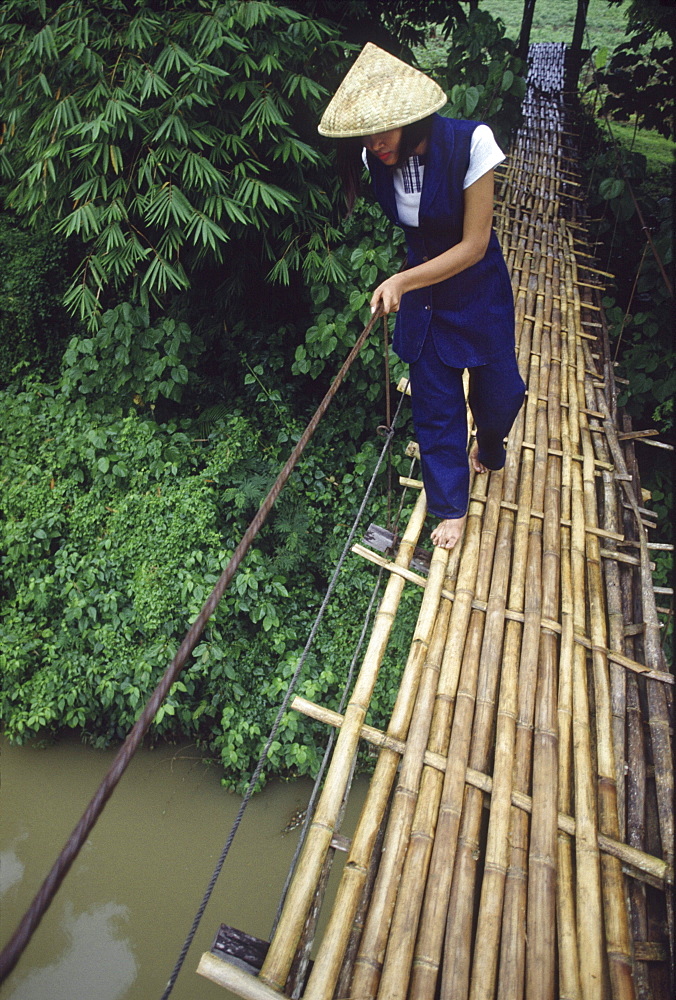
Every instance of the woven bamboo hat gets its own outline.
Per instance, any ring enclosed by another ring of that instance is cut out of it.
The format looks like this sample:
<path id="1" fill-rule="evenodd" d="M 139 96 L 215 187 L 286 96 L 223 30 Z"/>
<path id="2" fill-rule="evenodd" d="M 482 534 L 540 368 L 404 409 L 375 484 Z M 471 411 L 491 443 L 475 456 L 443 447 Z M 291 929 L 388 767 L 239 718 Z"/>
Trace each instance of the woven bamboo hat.
<path id="1" fill-rule="evenodd" d="M 367 43 L 343 80 L 324 113 L 318 128 L 320 134 L 333 138 L 345 138 L 376 134 L 406 125 L 424 118 L 443 107 L 448 102 L 445 93 L 432 79 L 372 43 Z"/>

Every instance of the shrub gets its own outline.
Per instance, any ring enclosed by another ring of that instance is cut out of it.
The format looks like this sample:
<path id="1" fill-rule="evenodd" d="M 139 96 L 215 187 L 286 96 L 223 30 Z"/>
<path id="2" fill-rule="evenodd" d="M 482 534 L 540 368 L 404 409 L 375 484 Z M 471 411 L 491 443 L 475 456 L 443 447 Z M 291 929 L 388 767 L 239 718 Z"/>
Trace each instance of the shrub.
<path id="1" fill-rule="evenodd" d="M 126 734 L 216 580 L 277 471 L 287 448 L 265 424 L 237 408 L 216 423 L 206 441 L 196 441 L 194 424 L 186 419 L 157 424 L 148 413 L 92 410 L 83 398 L 73 400 L 56 389 L 28 378 L 22 388 L 0 394 L 7 447 L 1 477 L 2 500 L 0 585 L 2 594 L 0 718 L 9 737 L 17 742 L 63 726 L 80 729 L 97 745 Z M 226 783 L 237 788 L 246 782 L 302 649 L 334 563 L 361 497 L 360 479 L 374 466 L 375 446 L 339 448 L 328 427 L 300 466 L 204 633 L 200 645 L 156 717 L 152 736 L 188 735 L 222 758 Z M 336 706 L 375 575 L 372 567 L 352 563 L 342 579 L 306 668 L 298 693 Z M 290 712 L 278 736 L 267 770 L 287 774 L 308 774 L 317 766 L 313 724 Z M 394 701 L 397 672 L 405 656 L 401 641 L 394 643 L 383 676 L 378 724 Z M 412 612 L 418 599 L 414 593 L 406 599 Z M 293 435 L 299 431 L 287 417 Z"/>

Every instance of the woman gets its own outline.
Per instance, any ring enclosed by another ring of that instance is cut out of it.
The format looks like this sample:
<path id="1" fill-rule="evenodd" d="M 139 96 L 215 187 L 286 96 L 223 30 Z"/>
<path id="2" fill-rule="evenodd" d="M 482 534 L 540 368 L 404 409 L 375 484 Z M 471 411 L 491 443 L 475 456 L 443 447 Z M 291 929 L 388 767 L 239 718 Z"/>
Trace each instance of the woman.
<path id="1" fill-rule="evenodd" d="M 470 377 L 469 402 L 477 429 L 477 442 L 469 457 L 477 473 L 501 469 L 505 461 L 504 440 L 523 402 L 525 388 L 515 360 L 513 299 L 509 277 L 492 224 L 493 208 L 493 167 L 504 159 L 487 125 L 441 117 L 436 113 L 446 102 L 446 95 L 430 78 L 368 42 L 335 94 L 318 125 L 320 134 L 340 139 L 338 161 L 349 209 L 358 190 L 362 155 L 370 173 L 373 190 L 386 215 L 404 230 L 408 247 L 407 269 L 386 279 L 372 294 L 371 309 L 397 313 L 393 348 L 410 366 L 413 417 L 429 511 L 441 519 L 431 536 L 433 544 L 451 549 L 463 532 L 469 497 L 469 470 L 466 450 L 467 430 L 462 375 L 466 367 Z"/>

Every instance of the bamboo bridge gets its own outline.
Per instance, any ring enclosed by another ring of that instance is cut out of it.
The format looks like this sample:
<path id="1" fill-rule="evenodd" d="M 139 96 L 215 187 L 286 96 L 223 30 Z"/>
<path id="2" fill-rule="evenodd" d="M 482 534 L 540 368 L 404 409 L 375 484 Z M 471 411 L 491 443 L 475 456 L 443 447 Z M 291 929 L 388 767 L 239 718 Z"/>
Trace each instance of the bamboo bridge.
<path id="1" fill-rule="evenodd" d="M 333 758 L 270 944 L 224 927 L 197 970 L 244 998 L 302 997 L 306 1000 L 554 998 L 589 1000 L 667 997 L 673 966 L 673 778 L 670 722 L 674 677 L 665 667 L 650 562 L 652 517 L 641 494 L 630 426 L 617 427 L 613 370 L 601 301 L 604 273 L 595 265 L 576 168 L 577 151 L 563 99 L 564 45 L 533 46 L 525 118 L 506 166 L 498 172 L 497 229 L 510 270 L 516 307 L 519 368 L 528 387 L 527 400 L 510 434 L 505 470 L 474 478 L 464 539 L 452 552 L 434 549 L 427 576 L 409 567 L 427 513 L 422 482 L 405 481 L 420 492 L 393 559 L 357 545 L 356 554 L 384 567 L 390 575 L 345 714 L 296 698 L 294 708 L 339 729 Z M 422 587 L 422 602 L 395 706 L 386 733 L 364 723 L 403 588 Z M 339 829 L 360 739 L 379 747 L 378 760 L 356 831 L 348 844 Z M 313 940 L 331 860 L 337 847 L 348 849 L 337 896 L 321 939 Z"/>

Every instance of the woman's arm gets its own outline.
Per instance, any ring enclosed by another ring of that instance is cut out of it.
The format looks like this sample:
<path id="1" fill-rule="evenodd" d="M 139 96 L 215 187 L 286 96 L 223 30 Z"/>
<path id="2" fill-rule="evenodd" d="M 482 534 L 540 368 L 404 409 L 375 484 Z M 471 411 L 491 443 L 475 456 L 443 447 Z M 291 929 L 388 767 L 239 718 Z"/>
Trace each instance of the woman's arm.
<path id="1" fill-rule="evenodd" d="M 371 311 L 375 312 L 381 302 L 384 314 L 398 311 L 401 297 L 405 292 L 438 283 L 462 271 L 481 260 L 485 255 L 490 237 L 493 215 L 493 199 L 494 189 L 493 170 L 490 170 L 464 191 L 463 235 L 461 241 L 450 249 L 426 262 L 399 273 L 387 279 L 376 288 L 371 299 Z"/>

